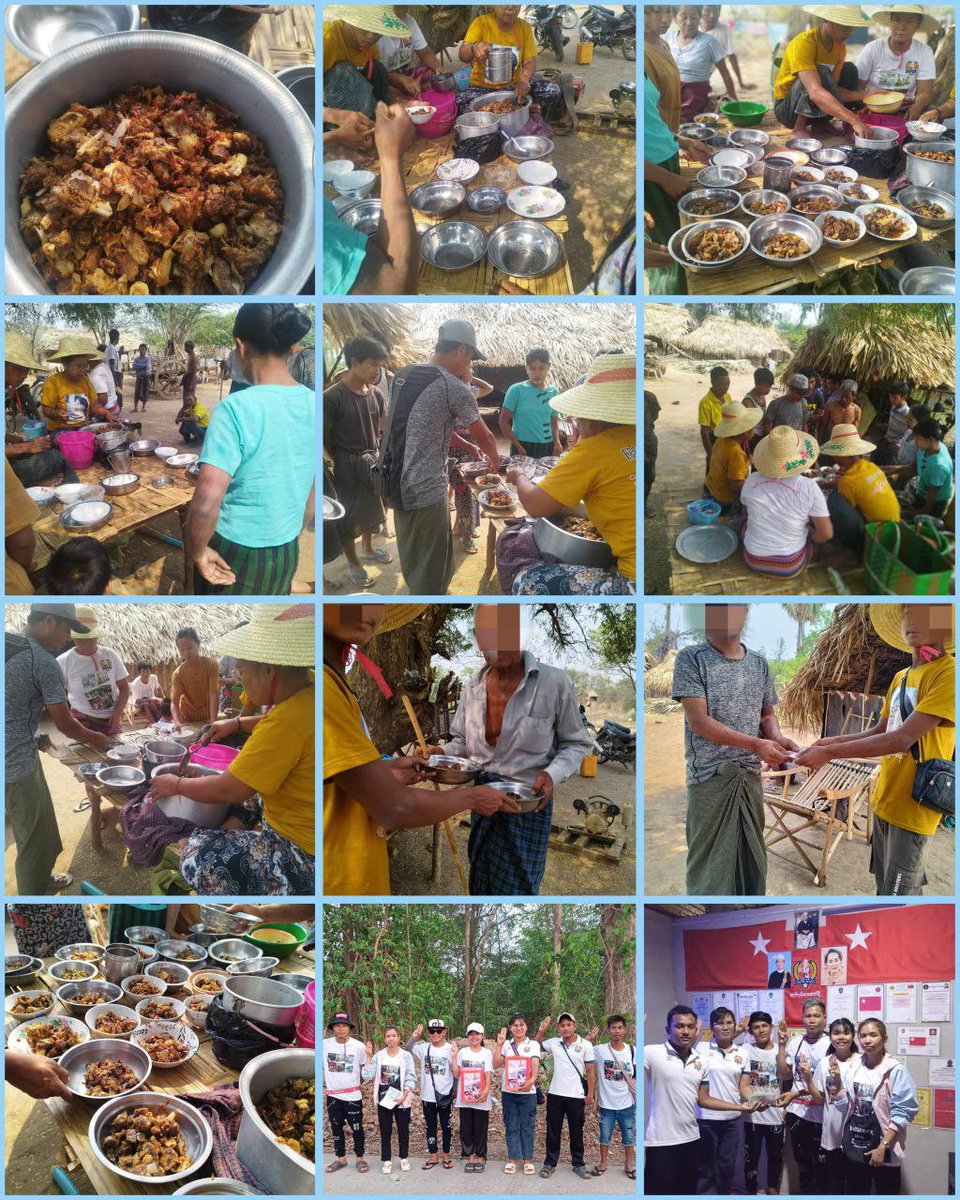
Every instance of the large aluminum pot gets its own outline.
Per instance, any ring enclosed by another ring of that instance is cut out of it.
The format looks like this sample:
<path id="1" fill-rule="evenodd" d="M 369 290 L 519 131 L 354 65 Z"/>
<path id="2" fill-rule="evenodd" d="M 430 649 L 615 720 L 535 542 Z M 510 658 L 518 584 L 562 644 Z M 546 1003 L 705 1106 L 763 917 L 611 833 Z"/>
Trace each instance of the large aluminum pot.
<path id="1" fill-rule="evenodd" d="M 50 287 L 35 268 L 19 229 L 19 178 L 29 158 L 49 150 L 45 127 L 75 102 L 91 105 L 103 102 L 135 84 L 147 82 L 177 91 L 190 90 L 222 103 L 236 113 L 242 126 L 260 137 L 279 174 L 285 195 L 283 231 L 271 256 L 248 289 L 252 294 L 295 295 L 303 289 L 314 266 L 315 215 L 314 186 L 315 133 L 305 112 L 289 90 L 250 58 L 205 37 L 162 31 L 144 30 L 95 38 L 53 56 L 23 76 L 6 94 L 5 193 L 6 292 L 26 295 L 49 294 Z"/>
<path id="2" fill-rule="evenodd" d="M 527 95 L 514 112 L 497 114 L 500 130 L 505 134 L 513 136 L 519 133 L 528 123 L 531 104 L 531 98 Z M 511 91 L 494 91 L 481 96 L 471 101 L 469 107 L 471 111 L 481 112 L 491 104 L 503 100 L 516 99 L 515 92 Z"/>
<path id="3" fill-rule="evenodd" d="M 303 1002 L 303 995 L 295 989 L 269 978 L 244 976 L 228 978 L 221 995 L 221 1001 L 223 1008 L 257 1023 L 269 1025 L 278 1028 L 292 1028 L 295 1024 L 297 1013 Z"/>
<path id="4" fill-rule="evenodd" d="M 561 561 L 568 564 L 606 568 L 612 564 L 614 559 L 610 546 L 606 541 L 595 541 L 567 531 L 562 528 L 563 513 L 555 517 L 538 517 L 534 526 L 534 540 L 537 547 L 542 553 L 553 555 Z"/>
<path id="5" fill-rule="evenodd" d="M 316 1057 L 313 1049 L 289 1047 L 264 1053 L 251 1060 L 242 1070 L 238 1083 L 243 1107 L 243 1114 L 236 1144 L 237 1158 L 255 1177 L 267 1193 L 275 1195 L 312 1195 L 315 1190 L 315 1165 L 307 1159 L 281 1143 L 257 1113 L 256 1105 L 270 1089 L 281 1085 L 290 1079 L 316 1077 Z"/>
<path id="6" fill-rule="evenodd" d="M 179 793 L 155 800 L 156 806 L 167 816 L 172 819 L 182 819 L 190 821 L 202 828 L 219 828 L 228 815 L 231 806 L 229 803 L 217 804 L 196 801 Z M 184 774 L 185 778 L 195 777 L 203 775 L 219 775 L 219 772 L 211 768 L 189 765 Z M 152 774 L 179 774 L 179 762 L 155 767 Z M 215 934 L 212 939 L 216 941 L 221 935 Z"/>
<path id="7" fill-rule="evenodd" d="M 148 780 L 158 767 L 168 765 L 178 765 L 187 753 L 186 749 L 177 742 L 158 739 L 154 739 L 144 743 L 142 751 L 142 764 Z"/>
<path id="8" fill-rule="evenodd" d="M 921 143 L 908 142 L 904 147 L 906 159 L 906 173 L 909 180 L 917 186 L 936 188 L 947 192 L 951 195 L 955 195 L 956 145 L 951 141 L 933 141 Z M 919 157 L 918 153 L 943 152 L 953 156 L 953 161 L 941 162 Z"/>

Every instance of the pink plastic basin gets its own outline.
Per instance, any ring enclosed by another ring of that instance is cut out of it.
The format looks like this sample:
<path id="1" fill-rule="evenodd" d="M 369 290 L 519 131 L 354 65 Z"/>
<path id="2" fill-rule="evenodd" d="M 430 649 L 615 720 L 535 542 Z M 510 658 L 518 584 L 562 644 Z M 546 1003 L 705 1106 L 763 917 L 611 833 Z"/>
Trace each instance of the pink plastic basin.
<path id="1" fill-rule="evenodd" d="M 428 90 L 421 93 L 419 103 L 427 104 L 435 107 L 436 111 L 428 121 L 416 127 L 417 132 L 421 137 L 432 138 L 444 136 L 453 128 L 457 114 L 456 93 L 444 93 Z"/>
<path id="2" fill-rule="evenodd" d="M 216 743 L 211 743 L 201 746 L 199 742 L 189 747 L 190 763 L 222 771 L 226 770 L 239 753 L 238 749 Z"/>
<path id="3" fill-rule="evenodd" d="M 304 1002 L 298 1012 L 296 1026 L 296 1045 L 315 1048 L 315 982 L 311 982 L 307 987 L 304 994 Z"/>
<path id="4" fill-rule="evenodd" d="M 59 434 L 55 443 L 70 466 L 76 469 L 86 469 L 92 465 L 95 451 L 95 434 L 87 431 L 66 431 Z"/>

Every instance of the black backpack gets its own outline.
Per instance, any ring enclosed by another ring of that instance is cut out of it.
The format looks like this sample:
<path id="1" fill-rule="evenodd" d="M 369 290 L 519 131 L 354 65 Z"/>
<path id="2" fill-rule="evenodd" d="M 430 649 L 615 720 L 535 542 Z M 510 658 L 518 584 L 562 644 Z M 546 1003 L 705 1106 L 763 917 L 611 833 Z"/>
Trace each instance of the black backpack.
<path id="1" fill-rule="evenodd" d="M 372 469 L 374 491 L 389 507 L 402 509 L 401 480 L 405 456 L 407 427 L 413 407 L 425 389 L 439 378 L 444 378 L 443 372 L 431 363 L 412 366 L 407 373 L 400 372 L 394 381 L 392 398 L 386 428 L 377 462 Z"/>

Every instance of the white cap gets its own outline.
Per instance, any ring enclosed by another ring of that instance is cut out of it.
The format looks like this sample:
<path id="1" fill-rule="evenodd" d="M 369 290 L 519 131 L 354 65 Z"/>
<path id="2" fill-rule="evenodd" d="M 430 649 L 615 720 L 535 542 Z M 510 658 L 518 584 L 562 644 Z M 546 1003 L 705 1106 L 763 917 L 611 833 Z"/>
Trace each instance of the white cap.
<path id="1" fill-rule="evenodd" d="M 436 1018 L 428 1020 L 427 1027 L 429 1031 L 446 1030 L 446 1023 L 440 1018 Z"/>
<path id="2" fill-rule="evenodd" d="M 466 1032 L 468 1034 L 472 1032 L 479 1032 L 482 1036 L 485 1032 L 483 1025 L 477 1022 L 471 1022 L 467 1027 Z"/>

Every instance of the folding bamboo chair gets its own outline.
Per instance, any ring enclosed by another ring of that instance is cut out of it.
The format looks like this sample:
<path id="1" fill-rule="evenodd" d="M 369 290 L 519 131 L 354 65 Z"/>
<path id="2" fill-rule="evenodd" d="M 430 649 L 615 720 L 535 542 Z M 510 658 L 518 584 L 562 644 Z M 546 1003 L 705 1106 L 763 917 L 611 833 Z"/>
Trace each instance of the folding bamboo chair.
<path id="1" fill-rule="evenodd" d="M 815 772 L 807 772 L 805 777 L 796 787 L 792 781 L 805 768 L 762 772 L 762 780 L 771 782 L 776 790 L 765 790 L 764 800 L 774 819 L 774 824 L 767 832 L 764 840 L 767 850 L 788 839 L 812 873 L 815 886 L 825 887 L 829 861 L 844 836 L 849 840 L 859 838 L 869 845 L 872 833 L 872 813 L 870 795 L 879 772 L 879 762 L 871 759 L 832 760 Z M 823 844 L 797 836 L 808 830 L 815 830 L 823 828 Z M 807 848 L 819 854 L 819 865 L 806 853 Z"/>

